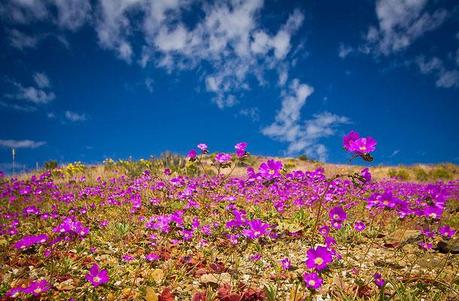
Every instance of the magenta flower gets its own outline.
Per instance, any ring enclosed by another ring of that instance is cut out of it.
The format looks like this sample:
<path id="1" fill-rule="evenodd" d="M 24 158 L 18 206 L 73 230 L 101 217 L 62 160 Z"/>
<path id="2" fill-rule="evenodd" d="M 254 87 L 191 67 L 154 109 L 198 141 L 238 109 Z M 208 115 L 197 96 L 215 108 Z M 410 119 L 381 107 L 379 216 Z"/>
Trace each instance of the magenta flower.
<path id="1" fill-rule="evenodd" d="M 198 147 L 202 152 L 203 153 L 207 153 L 208 151 L 208 146 L 205 144 L 201 143 L 197 145 L 197 149 Z"/>
<path id="2" fill-rule="evenodd" d="M 385 282 L 385 280 L 383 279 L 381 274 L 379 273 L 375 273 L 373 277 L 374 279 L 374 283 L 380 288 L 384 286 Z"/>
<path id="3" fill-rule="evenodd" d="M 341 206 L 337 206 L 333 208 L 332 208 L 329 213 L 329 216 L 332 221 L 336 221 L 341 222 L 345 220 L 346 220 L 347 216 L 346 212 L 344 210 Z"/>
<path id="4" fill-rule="evenodd" d="M 346 150 L 351 152 L 351 143 L 360 138 L 360 136 L 357 132 L 353 131 L 351 131 L 348 135 L 344 136 L 343 141 L 343 145 Z"/>
<path id="5" fill-rule="evenodd" d="M 223 153 L 219 153 L 215 156 L 215 160 L 219 163 L 221 164 L 225 164 L 229 163 L 230 160 L 231 162 L 231 155 L 229 154 Z"/>
<path id="6" fill-rule="evenodd" d="M 97 264 L 93 264 L 93 265 L 85 277 L 94 287 L 107 283 L 109 280 L 109 278 L 107 270 L 100 270 L 99 266 Z"/>
<path id="7" fill-rule="evenodd" d="M 303 278 L 304 281 L 307 287 L 315 290 L 321 287 L 323 283 L 323 279 L 315 272 L 311 272 L 313 273 L 304 273 Z"/>
<path id="8" fill-rule="evenodd" d="M 371 181 L 371 177 L 372 177 L 370 172 L 368 168 L 366 168 L 362 170 L 361 173 L 362 178 L 365 180 L 365 183 L 369 183 Z"/>
<path id="9" fill-rule="evenodd" d="M 40 234 L 38 235 L 32 235 L 24 237 L 15 243 L 15 247 L 16 249 L 23 250 L 31 247 L 35 245 L 44 243 L 49 239 L 48 235 L 44 234 Z"/>
<path id="10" fill-rule="evenodd" d="M 252 220 L 247 223 L 250 228 L 248 229 L 243 230 L 243 234 L 247 237 L 251 239 L 255 239 L 263 235 L 269 234 L 268 230 L 270 226 L 268 223 L 264 223 L 263 221 L 258 219 L 253 219 L 255 220 Z"/>
<path id="11" fill-rule="evenodd" d="M 365 230 L 366 226 L 364 222 L 362 221 L 355 221 L 354 225 L 354 229 L 359 232 L 363 232 L 361 231 Z"/>
<path id="12" fill-rule="evenodd" d="M 48 281 L 43 279 L 43 280 L 38 281 L 34 281 L 30 283 L 28 287 L 23 290 L 23 292 L 27 294 L 31 294 L 35 296 L 39 296 L 40 294 L 49 290 L 50 288 Z"/>
<path id="13" fill-rule="evenodd" d="M 187 155 L 187 157 L 190 161 L 194 161 L 195 160 L 197 156 L 197 152 L 193 149 L 189 151 Z"/>
<path id="14" fill-rule="evenodd" d="M 322 246 L 319 246 L 315 248 L 310 248 L 307 252 L 306 266 L 310 269 L 315 269 L 319 271 L 320 271 L 326 268 L 331 261 L 332 263 L 332 254 L 327 248 Z"/>
<path id="15" fill-rule="evenodd" d="M 329 234 L 330 230 L 330 228 L 328 226 L 324 225 L 320 227 L 319 226 L 319 230 L 318 228 L 320 234 L 323 236 L 327 236 Z"/>
<path id="16" fill-rule="evenodd" d="M 134 260 L 134 257 L 131 255 L 127 253 L 125 254 L 123 254 L 121 258 L 122 258 L 122 260 L 126 262 L 130 262 L 130 261 Z"/>
<path id="17" fill-rule="evenodd" d="M 281 262 L 282 269 L 285 270 L 289 270 L 291 267 L 291 263 L 288 257 L 283 258 L 280 262 Z"/>
<path id="18" fill-rule="evenodd" d="M 457 231 L 447 225 L 445 225 L 438 228 L 438 233 L 444 237 L 447 238 L 452 238 L 456 232 Z"/>
<path id="19" fill-rule="evenodd" d="M 365 137 L 367 138 L 360 138 L 354 141 L 350 141 L 350 151 L 357 154 L 367 154 L 372 152 L 375 151 L 377 142 L 374 138 L 370 137 Z"/>
<path id="20" fill-rule="evenodd" d="M 236 152 L 236 155 L 240 158 L 246 155 L 246 149 L 248 144 L 245 142 L 241 142 L 235 145 Z"/>
<path id="21" fill-rule="evenodd" d="M 280 176 L 280 171 L 282 170 L 283 166 L 282 161 L 269 160 L 268 161 L 261 164 L 259 168 L 260 175 L 264 178 L 270 180 L 274 178 L 276 178 Z"/>
<path id="22" fill-rule="evenodd" d="M 151 262 L 152 261 L 156 261 L 160 259 L 160 256 L 158 254 L 152 253 L 150 253 L 146 255 L 145 258 L 146 260 Z"/>

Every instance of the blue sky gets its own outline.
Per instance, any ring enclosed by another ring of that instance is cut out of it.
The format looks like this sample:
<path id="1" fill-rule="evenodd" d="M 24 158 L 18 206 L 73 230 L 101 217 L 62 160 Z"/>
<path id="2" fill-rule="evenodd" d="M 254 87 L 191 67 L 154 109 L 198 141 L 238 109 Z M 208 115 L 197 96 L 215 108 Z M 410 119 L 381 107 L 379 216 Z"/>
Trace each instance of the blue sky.
<path id="1" fill-rule="evenodd" d="M 76 161 L 96 163 L 106 159 L 147 158 L 167 150 L 184 154 L 198 143 L 207 143 L 211 150 L 232 151 L 234 143 L 248 141 L 250 152 L 263 155 L 294 156 L 301 154 L 329 162 L 344 163 L 348 158 L 341 148 L 342 136 L 352 129 L 378 139 L 375 164 L 400 164 L 448 162 L 459 163 L 459 5 L 454 1 L 402 0 L 356 1 L 219 1 L 215 2 L 184 0 L 67 0 L 5 0 L 0 5 L 0 115 L 3 125 L 0 130 L 0 168 L 7 171 L 10 167 L 12 146 L 16 148 L 18 164 L 28 169 L 53 158 L 62 163 Z"/>

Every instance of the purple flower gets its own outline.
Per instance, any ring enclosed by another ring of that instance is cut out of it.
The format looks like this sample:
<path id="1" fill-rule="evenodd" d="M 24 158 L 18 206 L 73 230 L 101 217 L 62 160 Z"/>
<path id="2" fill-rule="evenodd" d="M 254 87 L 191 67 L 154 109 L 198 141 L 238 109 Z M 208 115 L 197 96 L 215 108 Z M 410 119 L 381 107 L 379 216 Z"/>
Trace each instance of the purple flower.
<path id="1" fill-rule="evenodd" d="M 344 148 L 348 151 L 351 151 L 351 146 L 350 144 L 356 140 L 360 138 L 360 136 L 357 132 L 353 131 L 351 131 L 348 135 L 344 136 L 343 140 L 343 144 Z"/>
<path id="2" fill-rule="evenodd" d="M 282 269 L 285 270 L 289 270 L 291 267 L 291 263 L 288 257 L 283 258 L 280 262 L 281 262 Z"/>
<path id="3" fill-rule="evenodd" d="M 360 221 L 355 221 L 354 225 L 354 229 L 359 232 L 363 231 L 364 229 L 365 231 L 366 226 L 364 222 L 359 220 Z"/>
<path id="4" fill-rule="evenodd" d="M 370 182 L 372 177 L 370 172 L 368 168 L 364 168 L 361 172 L 361 175 L 362 177 L 365 181 L 365 183 L 369 183 Z"/>
<path id="5" fill-rule="evenodd" d="M 320 271 L 326 268 L 328 264 L 332 261 L 332 254 L 327 248 L 322 246 L 319 246 L 315 248 L 310 248 L 307 252 L 306 266 L 310 269 L 315 269 L 319 271 Z"/>
<path id="6" fill-rule="evenodd" d="M 268 161 L 261 164 L 259 168 L 260 175 L 264 178 L 270 180 L 274 178 L 276 178 L 280 176 L 280 172 L 283 167 L 283 165 L 281 161 L 269 160 Z"/>
<path id="7" fill-rule="evenodd" d="M 321 287 L 323 283 L 323 279 L 315 272 L 311 272 L 313 273 L 304 273 L 303 278 L 304 281 L 307 287 L 311 289 L 315 289 L 315 290 Z"/>
<path id="8" fill-rule="evenodd" d="M 270 226 L 268 223 L 264 223 L 264 222 L 258 219 L 255 219 L 250 221 L 246 224 L 251 228 L 243 230 L 243 234 L 247 237 L 251 239 L 255 239 L 263 235 L 264 235 L 268 234 L 268 230 Z"/>
<path id="9" fill-rule="evenodd" d="M 343 208 L 339 206 L 335 206 L 337 207 L 332 208 L 329 213 L 329 216 L 332 221 L 337 221 L 341 222 L 347 219 L 347 215 Z"/>
<path id="10" fill-rule="evenodd" d="M 21 239 L 15 243 L 15 248 L 22 250 L 26 249 L 32 246 L 37 244 L 41 244 L 45 242 L 49 239 L 48 235 L 44 234 L 40 234 L 38 235 L 33 235 L 27 236 Z"/>
<path id="11" fill-rule="evenodd" d="M 448 238 L 452 238 L 456 232 L 457 231 L 447 225 L 445 225 L 440 227 L 439 226 L 438 233 L 444 237 Z"/>
<path id="12" fill-rule="evenodd" d="M 93 265 L 85 277 L 94 287 L 107 283 L 109 280 L 109 278 L 107 270 L 100 270 L 99 266 L 97 264 L 93 264 Z"/>
<path id="13" fill-rule="evenodd" d="M 122 255 L 122 260 L 126 262 L 130 262 L 130 261 L 134 260 L 134 257 L 131 255 L 127 253 Z"/>
<path id="14" fill-rule="evenodd" d="M 260 253 L 256 253 L 250 256 L 250 258 L 251 260 L 257 262 L 255 261 L 259 261 L 262 257 Z"/>
<path id="15" fill-rule="evenodd" d="M 418 245 L 421 249 L 425 250 L 429 250 L 432 249 L 433 246 L 432 243 L 424 242 L 419 242 Z"/>
<path id="16" fill-rule="evenodd" d="M 205 144 L 201 143 L 197 145 L 197 149 L 198 147 L 202 152 L 203 153 L 207 153 L 208 151 L 208 146 Z"/>
<path id="17" fill-rule="evenodd" d="M 28 287 L 23 290 L 25 294 L 31 294 L 35 296 L 39 296 L 40 294 L 49 290 L 50 288 L 48 281 L 43 279 L 43 280 L 38 281 L 34 281 L 30 283 Z"/>
<path id="18" fill-rule="evenodd" d="M 429 218 L 436 219 L 440 219 L 442 215 L 443 211 L 442 209 L 435 206 L 427 206 L 424 210 L 424 216 L 425 216 Z"/>
<path id="19" fill-rule="evenodd" d="M 372 152 L 375 151 L 377 143 L 375 139 L 371 137 L 367 137 L 365 138 L 360 138 L 354 141 L 350 141 L 350 151 L 355 153 L 358 154 L 367 154 Z"/>
<path id="20" fill-rule="evenodd" d="M 158 254 L 154 253 L 150 253 L 146 255 L 145 258 L 146 260 L 151 262 L 152 261 L 156 261 L 160 259 L 160 256 Z"/>
<path id="21" fill-rule="evenodd" d="M 236 152 L 236 155 L 240 158 L 246 155 L 246 149 L 248 144 L 245 142 L 241 142 L 235 145 Z"/>
<path id="22" fill-rule="evenodd" d="M 215 156 L 215 160 L 219 163 L 221 164 L 225 164 L 229 163 L 230 160 L 231 162 L 231 155 L 229 154 L 223 153 L 219 153 Z"/>
<path id="23" fill-rule="evenodd" d="M 375 273 L 373 277 L 374 279 L 374 283 L 380 288 L 384 286 L 385 282 L 385 280 L 383 279 L 381 274 L 379 273 Z"/>
<path id="24" fill-rule="evenodd" d="M 324 225 L 322 226 L 318 229 L 320 234 L 323 236 L 327 236 L 329 234 L 330 230 L 330 228 L 328 226 Z"/>
<path id="25" fill-rule="evenodd" d="M 193 149 L 189 151 L 187 155 L 187 156 L 190 161 L 194 161 L 195 160 L 197 156 L 197 152 Z"/>

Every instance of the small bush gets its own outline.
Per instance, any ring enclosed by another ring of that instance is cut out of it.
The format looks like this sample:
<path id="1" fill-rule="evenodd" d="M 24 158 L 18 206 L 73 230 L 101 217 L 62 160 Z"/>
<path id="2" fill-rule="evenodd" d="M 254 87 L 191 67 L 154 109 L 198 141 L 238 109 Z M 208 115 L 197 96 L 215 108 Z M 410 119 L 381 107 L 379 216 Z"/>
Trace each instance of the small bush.
<path id="1" fill-rule="evenodd" d="M 58 164 L 56 160 L 52 160 L 45 162 L 44 167 L 47 170 L 52 170 L 58 167 Z"/>

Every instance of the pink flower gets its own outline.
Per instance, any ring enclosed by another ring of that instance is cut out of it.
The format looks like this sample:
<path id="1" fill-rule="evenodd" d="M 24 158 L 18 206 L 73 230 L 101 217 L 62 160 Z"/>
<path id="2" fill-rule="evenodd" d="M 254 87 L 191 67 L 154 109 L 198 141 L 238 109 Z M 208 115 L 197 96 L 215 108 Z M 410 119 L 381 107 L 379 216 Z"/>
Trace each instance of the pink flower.
<path id="1" fill-rule="evenodd" d="M 205 144 L 201 143 L 197 145 L 197 149 L 198 147 L 202 152 L 203 153 L 207 153 L 208 151 L 208 146 Z"/>
<path id="2" fill-rule="evenodd" d="M 109 280 L 109 278 L 107 270 L 100 270 L 99 266 L 97 264 L 93 264 L 93 265 L 90 270 L 86 275 L 85 278 L 95 287 L 107 283 Z"/>
<path id="3" fill-rule="evenodd" d="M 304 273 L 303 278 L 307 288 L 315 289 L 315 290 L 321 287 L 323 283 L 323 279 L 315 272 L 311 272 L 313 273 Z"/>
<path id="4" fill-rule="evenodd" d="M 291 267 L 291 263 L 288 257 L 283 258 L 280 262 L 281 262 L 282 269 L 285 270 L 289 270 Z"/>
<path id="5" fill-rule="evenodd" d="M 327 248 L 322 246 L 319 246 L 315 248 L 310 248 L 307 252 L 306 266 L 310 269 L 315 269 L 319 271 L 320 271 L 326 268 L 329 263 L 332 262 L 332 254 Z"/>
<path id="6" fill-rule="evenodd" d="M 359 232 L 363 231 L 364 229 L 365 231 L 366 226 L 364 222 L 362 221 L 356 221 L 354 224 L 354 229 Z"/>
<path id="7" fill-rule="evenodd" d="M 229 163 L 230 160 L 231 162 L 231 155 L 229 154 L 223 153 L 219 153 L 215 156 L 215 160 L 219 163 L 221 164 L 225 164 Z"/>

